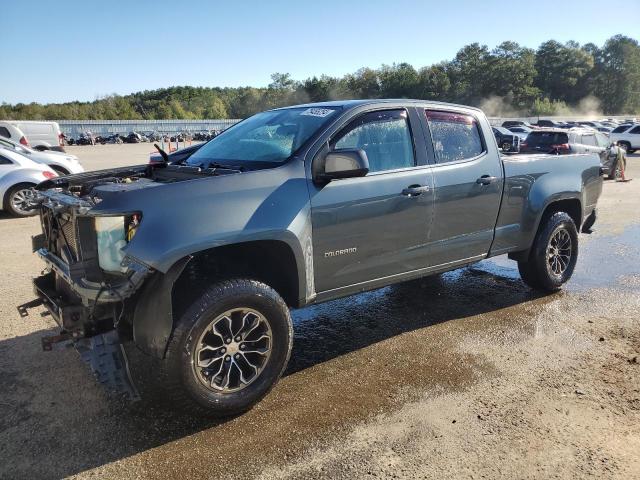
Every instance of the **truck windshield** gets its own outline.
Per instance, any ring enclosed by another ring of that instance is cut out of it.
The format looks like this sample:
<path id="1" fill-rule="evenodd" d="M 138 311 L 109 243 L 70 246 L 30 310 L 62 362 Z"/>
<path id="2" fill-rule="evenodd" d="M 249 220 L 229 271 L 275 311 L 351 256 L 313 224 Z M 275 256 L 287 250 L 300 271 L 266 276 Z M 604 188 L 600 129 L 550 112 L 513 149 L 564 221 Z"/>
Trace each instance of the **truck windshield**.
<path id="1" fill-rule="evenodd" d="M 302 107 L 276 110 L 259 113 L 232 127 L 213 139 L 188 158 L 185 164 L 207 168 L 212 164 L 233 165 L 253 164 L 275 166 L 285 162 L 317 131 L 336 115 L 340 107 Z"/>

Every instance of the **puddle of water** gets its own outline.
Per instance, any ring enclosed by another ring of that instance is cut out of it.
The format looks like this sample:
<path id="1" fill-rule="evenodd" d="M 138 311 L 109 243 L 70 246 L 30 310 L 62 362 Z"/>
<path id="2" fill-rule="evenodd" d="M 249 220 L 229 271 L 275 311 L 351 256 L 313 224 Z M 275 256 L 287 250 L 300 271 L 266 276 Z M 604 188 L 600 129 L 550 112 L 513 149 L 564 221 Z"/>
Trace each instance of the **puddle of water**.
<path id="1" fill-rule="evenodd" d="M 581 236 L 580 255 L 573 277 L 562 292 L 550 296 L 533 291 L 521 281 L 516 263 L 503 256 L 485 260 L 474 265 L 437 276 L 391 286 L 294 311 L 293 316 L 295 336 L 294 350 L 288 372 L 293 373 L 385 340 L 421 329 L 438 325 L 438 337 L 432 340 L 441 352 L 458 348 L 460 332 L 452 325 L 464 319 L 466 332 L 472 335 L 491 336 L 495 341 L 513 343 L 535 334 L 535 322 L 531 322 L 540 312 L 542 306 L 565 295 L 595 289 L 640 290 L 640 225 L 633 225 L 619 235 L 594 234 L 590 236 Z"/>
<path id="2" fill-rule="evenodd" d="M 617 235 L 595 232 L 591 236 L 581 235 L 578 261 L 572 277 L 565 287 L 565 291 L 582 291 L 594 288 L 612 288 L 637 290 L 640 283 L 640 225 L 634 225 L 626 228 L 622 234 Z M 480 262 L 472 267 L 472 269 L 515 280 L 520 278 L 516 263 L 505 256 L 501 256 Z"/>

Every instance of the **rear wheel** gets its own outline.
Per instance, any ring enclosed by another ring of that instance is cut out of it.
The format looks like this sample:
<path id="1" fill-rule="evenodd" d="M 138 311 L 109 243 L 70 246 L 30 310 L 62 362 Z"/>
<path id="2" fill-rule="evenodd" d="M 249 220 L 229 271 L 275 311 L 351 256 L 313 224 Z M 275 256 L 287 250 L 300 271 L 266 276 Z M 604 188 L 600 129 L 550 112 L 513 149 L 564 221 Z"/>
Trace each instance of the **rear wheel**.
<path id="1" fill-rule="evenodd" d="M 212 286 L 182 316 L 174 331 L 161 367 L 165 393 L 169 394 L 172 405 L 186 411 L 221 417 L 237 414 L 246 411 L 263 398 L 277 382 L 286 367 L 292 347 L 293 332 L 289 311 L 284 301 L 273 289 L 262 283 L 252 280 L 241 279 L 220 282 Z"/>
<path id="2" fill-rule="evenodd" d="M 4 201 L 5 209 L 12 215 L 18 217 L 34 216 L 38 211 L 30 209 L 30 201 L 34 195 L 33 189 L 34 185 L 32 184 L 23 183 L 11 187 L 6 193 Z"/>
<path id="3" fill-rule="evenodd" d="M 628 153 L 633 153 L 631 150 L 631 145 L 629 142 L 621 141 L 619 143 L 618 141 L 618 146 L 625 150 Z"/>
<path id="4" fill-rule="evenodd" d="M 521 277 L 526 284 L 533 288 L 551 292 L 559 290 L 572 276 L 577 261 L 578 251 L 578 235 L 576 225 L 570 216 L 564 212 L 556 212 L 544 220 L 540 226 L 527 261 L 518 261 L 518 266 Z"/>

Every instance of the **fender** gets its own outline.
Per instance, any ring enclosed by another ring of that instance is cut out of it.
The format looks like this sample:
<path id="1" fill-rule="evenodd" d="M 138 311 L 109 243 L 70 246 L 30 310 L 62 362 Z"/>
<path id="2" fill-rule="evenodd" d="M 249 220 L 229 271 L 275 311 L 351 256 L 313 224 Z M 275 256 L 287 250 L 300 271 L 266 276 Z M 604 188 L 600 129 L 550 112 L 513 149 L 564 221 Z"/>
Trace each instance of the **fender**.
<path id="1" fill-rule="evenodd" d="M 565 200 L 577 200 L 580 204 L 582 211 L 582 186 L 580 177 L 574 174 L 564 173 L 556 175 L 544 175 L 538 178 L 533 184 L 529 192 L 525 210 L 523 212 L 521 221 L 522 229 L 522 234 L 520 247 L 527 252 L 531 248 L 544 213 L 547 208 L 554 203 Z M 577 225 L 578 230 L 581 225 Z"/>
<path id="2" fill-rule="evenodd" d="M 163 358 L 174 326 L 172 295 L 174 285 L 188 264 L 200 252 L 195 252 L 191 255 L 185 256 L 176 262 L 164 273 L 156 271 L 153 277 L 145 283 L 137 300 L 132 320 L 134 342 L 144 353 L 159 358 Z M 275 233 L 269 236 L 263 235 L 253 238 L 244 237 L 244 242 L 232 242 L 215 244 L 212 248 L 240 244 L 258 240 L 276 240 L 286 244 L 293 253 L 298 274 L 299 305 L 304 305 L 312 295 L 307 291 L 309 285 L 307 276 L 308 272 L 313 272 L 313 267 L 306 264 L 312 261 L 312 253 L 308 254 L 309 260 L 305 259 L 301 246 L 292 232 L 280 232 L 279 236 Z M 205 251 L 211 249 L 207 248 L 200 251 Z"/>
<path id="3" fill-rule="evenodd" d="M 136 304 L 133 321 L 133 337 L 136 344 L 144 353 L 159 358 L 164 357 L 167 346 L 173 326 L 172 290 L 174 284 L 192 257 L 188 256 L 178 261 L 164 274 L 156 272 L 154 276 L 146 282 Z"/>

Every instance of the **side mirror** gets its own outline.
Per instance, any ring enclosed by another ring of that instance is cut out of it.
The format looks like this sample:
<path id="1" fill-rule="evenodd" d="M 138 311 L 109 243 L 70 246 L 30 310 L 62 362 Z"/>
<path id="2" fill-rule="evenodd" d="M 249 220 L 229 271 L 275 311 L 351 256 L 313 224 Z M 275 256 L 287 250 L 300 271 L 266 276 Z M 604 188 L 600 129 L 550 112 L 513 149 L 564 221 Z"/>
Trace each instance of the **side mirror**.
<path id="1" fill-rule="evenodd" d="M 361 149 L 338 149 L 327 153 L 316 176 L 316 180 L 322 183 L 327 183 L 332 180 L 365 176 L 369 171 L 369 162 L 365 151 Z"/>

